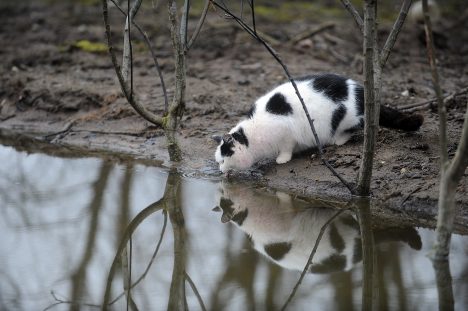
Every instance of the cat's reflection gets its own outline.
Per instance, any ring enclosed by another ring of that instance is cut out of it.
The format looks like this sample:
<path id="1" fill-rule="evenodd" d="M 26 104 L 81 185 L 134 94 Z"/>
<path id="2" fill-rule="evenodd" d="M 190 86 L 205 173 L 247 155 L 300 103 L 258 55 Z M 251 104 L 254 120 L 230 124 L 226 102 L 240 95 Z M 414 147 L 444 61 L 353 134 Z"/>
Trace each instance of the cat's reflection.
<path id="1" fill-rule="evenodd" d="M 309 202 L 291 198 L 288 194 L 280 192 L 270 193 L 235 184 L 223 183 L 220 187 L 217 200 L 218 204 L 213 210 L 222 213 L 221 219 L 223 223 L 231 222 L 247 234 L 256 250 L 282 267 L 289 269 L 302 270 L 306 263 L 322 227 L 338 211 L 328 208 L 311 206 Z M 314 273 L 327 273 L 348 270 L 356 263 L 362 260 L 362 252 L 359 225 L 352 213 L 344 212 L 334 219 L 327 227 L 318 246 L 310 271 Z M 413 248 L 421 249 L 421 240 L 415 228 L 388 228 L 388 230 L 377 230 L 373 232 L 377 244 L 382 241 L 394 240 L 405 241 Z"/>

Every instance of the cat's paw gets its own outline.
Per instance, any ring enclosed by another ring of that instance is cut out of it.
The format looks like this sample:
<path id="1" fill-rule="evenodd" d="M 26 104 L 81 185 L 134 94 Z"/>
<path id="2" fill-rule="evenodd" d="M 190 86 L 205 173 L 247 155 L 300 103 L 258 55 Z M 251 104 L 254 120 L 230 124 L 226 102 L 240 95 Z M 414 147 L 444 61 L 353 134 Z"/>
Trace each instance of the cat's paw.
<path id="1" fill-rule="evenodd" d="M 276 159 L 276 163 L 278 164 L 282 164 L 286 163 L 290 161 L 292 157 L 292 153 L 280 153 L 278 157 Z"/>

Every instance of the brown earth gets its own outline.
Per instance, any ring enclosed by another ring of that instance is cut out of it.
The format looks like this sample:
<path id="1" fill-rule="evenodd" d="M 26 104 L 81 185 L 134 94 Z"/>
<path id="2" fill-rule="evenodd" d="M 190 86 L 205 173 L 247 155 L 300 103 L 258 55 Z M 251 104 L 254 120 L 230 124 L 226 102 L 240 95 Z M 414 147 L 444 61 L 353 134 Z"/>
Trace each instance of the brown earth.
<path id="1" fill-rule="evenodd" d="M 41 150 L 50 150 L 49 146 L 66 146 L 73 155 L 111 153 L 143 160 L 148 164 L 169 163 L 162 130 L 150 124 L 137 115 L 122 97 L 108 53 L 91 53 L 76 47 L 79 40 L 104 43 L 104 31 L 100 6 L 84 6 L 69 2 L 21 2 L 2 2 L 0 13 L 0 58 L 0 142 L 27 150 L 39 145 Z M 282 69 L 263 48 L 229 20 L 221 17 L 219 12 L 211 12 L 203 29 L 188 57 L 186 109 L 178 138 L 185 157 L 179 168 L 188 175 L 219 177 L 213 157 L 215 146 L 209 136 L 227 131 L 242 117 L 256 98 L 285 79 Z M 403 218 L 418 218 L 434 224 L 439 179 L 438 116 L 432 108 L 420 110 L 426 121 L 418 132 L 412 134 L 382 128 L 379 133 L 372 188 L 373 197 L 380 208 L 398 214 Z M 257 21 L 258 28 L 278 41 L 274 46 L 294 76 L 322 72 L 335 72 L 362 81 L 361 38 L 353 22 L 344 13 L 340 15 L 319 14 L 307 18 L 281 22 L 260 16 Z M 382 94 L 383 103 L 396 107 L 429 100 L 434 97 L 424 45 L 421 40 L 422 27 L 407 22 L 384 71 Z M 348 191 L 321 163 L 313 152 L 297 157 L 285 165 L 263 164 L 254 170 L 236 175 L 232 178 L 258 182 L 302 195 L 330 196 L 340 199 L 348 197 Z M 448 16 L 434 28 L 439 32 L 437 54 L 443 90 L 446 95 L 460 91 L 468 85 L 468 21 Z M 134 44 L 135 57 L 134 66 L 136 91 L 143 103 L 158 114 L 163 112 L 162 92 L 155 68 L 143 43 L 136 38 Z M 173 75 L 174 67 L 164 7 L 161 3 L 158 10 L 165 14 L 154 15 L 150 7 L 143 7 L 137 20 L 153 39 L 168 87 L 169 95 L 173 93 Z M 362 137 L 357 137 L 342 147 L 326 147 L 326 157 L 339 173 L 352 182 L 356 179 L 360 158 Z M 464 93 L 453 97 L 448 103 L 449 153 L 452 157 L 456 150 L 468 98 Z M 468 183 L 466 172 L 458 188 L 457 201 L 462 208 L 457 223 L 468 229 Z M 335 26 L 295 44 L 290 43 L 291 37 L 331 20 Z M 124 21 L 116 10 L 111 10 L 114 35 L 117 41 Z M 378 36 L 385 38 L 392 24 L 382 22 Z M 192 28 L 197 21 L 190 19 Z"/>

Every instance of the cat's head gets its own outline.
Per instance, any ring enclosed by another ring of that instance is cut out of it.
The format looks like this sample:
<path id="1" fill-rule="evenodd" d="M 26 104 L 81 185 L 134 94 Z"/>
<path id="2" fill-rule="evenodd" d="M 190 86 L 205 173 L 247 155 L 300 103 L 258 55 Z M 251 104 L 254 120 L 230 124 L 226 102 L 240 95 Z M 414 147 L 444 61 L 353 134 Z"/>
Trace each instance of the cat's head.
<path id="1" fill-rule="evenodd" d="M 224 173 L 231 169 L 239 169 L 241 170 L 250 168 L 253 164 L 254 160 L 249 147 L 249 141 L 242 127 L 239 127 L 234 129 L 229 133 L 222 136 L 215 135 L 211 137 L 219 144 L 215 153 L 215 159 L 219 165 L 219 169 Z"/>

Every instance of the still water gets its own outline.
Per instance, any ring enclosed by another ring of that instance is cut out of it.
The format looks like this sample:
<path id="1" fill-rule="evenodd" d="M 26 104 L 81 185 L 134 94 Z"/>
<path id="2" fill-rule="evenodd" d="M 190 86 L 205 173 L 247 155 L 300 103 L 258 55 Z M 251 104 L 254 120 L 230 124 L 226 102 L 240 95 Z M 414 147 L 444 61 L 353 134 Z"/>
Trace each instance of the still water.
<path id="1" fill-rule="evenodd" d="M 0 310 L 98 310 L 105 304 L 109 310 L 162 310 L 187 307 L 191 310 L 203 310 L 195 289 L 207 310 L 280 310 L 295 287 L 312 249 L 316 246 L 312 264 L 286 310 L 361 310 L 362 304 L 363 278 L 363 253 L 358 216 L 352 210 L 340 212 L 327 202 L 311 202 L 269 189 L 212 180 L 187 178 L 159 168 L 128 164 L 114 164 L 95 158 L 65 159 L 39 154 L 28 154 L 0 145 Z M 390 228 L 378 223 L 373 225 L 374 249 L 374 272 L 371 277 L 374 308 L 380 310 L 438 310 L 438 298 L 434 270 L 428 256 L 434 237 L 433 230 L 407 227 Z M 450 266 L 456 310 L 467 310 L 468 304 L 468 237 L 453 235 Z M 129 293 L 122 295 L 125 288 L 134 283 Z M 116 256 L 119 246 L 124 254 Z"/>

